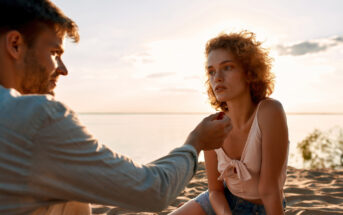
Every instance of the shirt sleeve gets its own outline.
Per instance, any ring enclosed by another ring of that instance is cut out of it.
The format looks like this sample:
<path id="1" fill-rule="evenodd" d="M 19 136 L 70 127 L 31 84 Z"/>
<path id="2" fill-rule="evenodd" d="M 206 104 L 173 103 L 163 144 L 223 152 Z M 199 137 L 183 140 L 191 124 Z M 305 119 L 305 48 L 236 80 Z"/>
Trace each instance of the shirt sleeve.
<path id="1" fill-rule="evenodd" d="M 80 123 L 75 114 L 62 104 L 55 102 L 50 102 L 45 109 L 47 116 L 34 138 L 34 148 L 29 187 L 30 194 L 40 199 L 71 200 L 101 204 L 112 205 L 136 211 L 160 211 L 170 204 L 184 188 L 195 173 L 197 168 L 197 153 L 193 146 L 185 145 L 175 149 L 165 156 L 146 165 L 137 164 L 129 158 L 114 152 L 98 142 Z"/>

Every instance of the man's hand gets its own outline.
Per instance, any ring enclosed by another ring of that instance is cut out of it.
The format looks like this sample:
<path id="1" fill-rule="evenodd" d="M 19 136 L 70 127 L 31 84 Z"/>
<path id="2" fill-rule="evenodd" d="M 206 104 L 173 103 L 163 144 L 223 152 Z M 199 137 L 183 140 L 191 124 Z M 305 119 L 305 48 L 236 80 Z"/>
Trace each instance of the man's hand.
<path id="1" fill-rule="evenodd" d="M 232 128 L 231 120 L 224 114 L 222 112 L 213 114 L 203 119 L 197 126 L 189 135 L 185 144 L 189 144 L 195 147 L 198 153 L 202 150 L 210 150 L 218 148 L 222 146 L 224 140 L 229 132 Z"/>

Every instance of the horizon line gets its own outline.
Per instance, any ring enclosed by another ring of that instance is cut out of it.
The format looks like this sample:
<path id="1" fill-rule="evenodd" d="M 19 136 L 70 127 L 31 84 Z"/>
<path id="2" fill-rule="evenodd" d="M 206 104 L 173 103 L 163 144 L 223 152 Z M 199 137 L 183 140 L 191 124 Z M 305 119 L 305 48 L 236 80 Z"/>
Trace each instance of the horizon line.
<path id="1" fill-rule="evenodd" d="M 83 115 L 189 115 L 208 114 L 213 114 L 213 112 L 77 112 L 78 114 Z M 286 112 L 286 115 L 343 115 L 343 112 Z"/>

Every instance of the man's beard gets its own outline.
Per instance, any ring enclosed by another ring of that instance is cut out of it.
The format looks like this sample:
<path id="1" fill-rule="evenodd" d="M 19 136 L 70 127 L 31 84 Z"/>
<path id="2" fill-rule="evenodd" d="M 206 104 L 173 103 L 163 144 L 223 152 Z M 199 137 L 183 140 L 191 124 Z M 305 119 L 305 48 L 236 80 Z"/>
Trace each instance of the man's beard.
<path id="1" fill-rule="evenodd" d="M 25 65 L 24 77 L 21 84 L 22 92 L 24 94 L 49 94 L 54 95 L 54 93 L 50 87 L 50 75 L 46 68 L 38 62 L 37 58 L 34 51 L 33 50 L 29 50 L 26 54 L 24 61 Z"/>

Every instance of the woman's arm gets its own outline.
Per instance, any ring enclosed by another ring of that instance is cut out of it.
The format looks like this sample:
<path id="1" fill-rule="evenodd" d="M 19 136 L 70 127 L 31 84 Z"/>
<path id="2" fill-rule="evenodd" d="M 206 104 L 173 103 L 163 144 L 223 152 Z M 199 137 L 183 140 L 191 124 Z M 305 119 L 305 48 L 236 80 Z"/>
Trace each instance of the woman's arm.
<path id="1" fill-rule="evenodd" d="M 281 103 L 275 100 L 266 100 L 261 105 L 258 117 L 259 124 L 262 135 L 262 162 L 259 185 L 259 192 L 265 207 L 267 214 L 284 214 L 282 204 L 282 197 L 280 191 L 283 187 L 279 187 L 279 180 L 284 163 L 287 159 L 288 143 L 288 131 L 286 117 Z"/>
<path id="2" fill-rule="evenodd" d="M 212 151 L 204 151 L 206 170 L 208 181 L 209 196 L 211 204 L 217 215 L 231 215 L 231 211 L 228 204 L 224 194 L 224 187 L 222 182 L 218 181 L 219 173 L 217 169 L 218 162 L 217 160 L 217 156 L 215 151 L 211 150 Z"/>

